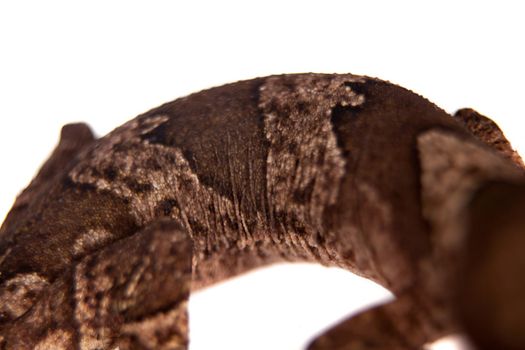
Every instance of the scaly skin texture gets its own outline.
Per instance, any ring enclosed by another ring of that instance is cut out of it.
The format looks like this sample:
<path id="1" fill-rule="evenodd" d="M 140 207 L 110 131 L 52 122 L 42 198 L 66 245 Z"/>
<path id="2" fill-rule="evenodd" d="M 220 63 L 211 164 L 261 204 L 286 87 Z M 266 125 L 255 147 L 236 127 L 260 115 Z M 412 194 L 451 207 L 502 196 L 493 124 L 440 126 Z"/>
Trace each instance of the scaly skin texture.
<path id="1" fill-rule="evenodd" d="M 397 299 L 351 318 L 311 342 L 310 349 L 421 349 L 423 345 L 449 333 L 466 331 L 480 349 L 499 348 L 525 349 L 525 340 L 514 335 L 524 312 L 522 305 L 516 312 L 521 316 L 485 321 L 479 303 L 493 302 L 494 313 L 509 305 L 508 298 L 478 293 L 481 276 L 476 269 L 477 250 L 496 261 L 486 274 L 511 271 L 508 282 L 516 293 L 524 289 L 514 267 L 524 262 L 518 258 L 506 259 L 501 252 L 485 249 L 502 223 L 478 240 L 475 222 L 487 185 L 496 181 L 521 188 L 524 179 L 521 160 L 493 122 L 471 110 L 460 110 L 454 118 L 418 95 L 378 79 L 352 75 L 302 74 L 265 77 L 231 84 L 190 95 L 151 110 L 96 141 L 86 124 L 64 126 L 59 145 L 37 176 L 16 201 L 0 230 L 0 349 L 184 349 L 188 347 L 186 305 L 189 292 L 247 270 L 278 261 L 308 261 L 344 268 L 379 282 L 394 293 Z M 515 220 L 509 220 L 509 238 L 500 245 L 505 249 L 513 242 L 524 243 Z M 480 337 L 494 329 L 494 336 Z"/>

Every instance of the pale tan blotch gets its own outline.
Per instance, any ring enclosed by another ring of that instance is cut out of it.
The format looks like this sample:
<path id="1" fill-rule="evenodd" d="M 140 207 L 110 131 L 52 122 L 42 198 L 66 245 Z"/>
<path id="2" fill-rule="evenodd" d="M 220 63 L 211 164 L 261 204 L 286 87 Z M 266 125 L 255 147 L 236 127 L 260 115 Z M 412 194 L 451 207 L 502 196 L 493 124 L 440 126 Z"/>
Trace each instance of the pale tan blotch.
<path id="1" fill-rule="evenodd" d="M 5 282 L 0 288 L 0 300 L 2 300 L 2 304 L 0 304 L 0 314 L 8 315 L 10 319 L 15 319 L 23 314 L 33 305 L 41 291 L 49 285 L 48 280 L 35 273 L 30 273 L 26 274 L 19 274 Z"/>
<path id="2" fill-rule="evenodd" d="M 63 277 L 56 280 L 43 290 L 34 304 L 31 308 L 17 319 L 11 322 L 7 326 L 7 332 L 3 334 L 5 343 L 1 344 L 6 349 L 14 349 L 27 350 L 34 349 L 39 343 L 41 349 L 70 349 L 75 348 L 74 339 L 75 330 L 74 329 L 75 325 L 70 323 L 71 317 L 71 311 L 70 297 L 71 287 L 69 283 L 69 274 L 66 272 Z"/>
<path id="3" fill-rule="evenodd" d="M 84 256 L 88 252 L 93 251 L 99 247 L 104 246 L 114 238 L 111 232 L 103 228 L 97 228 L 95 229 L 89 229 L 84 233 L 79 236 L 75 241 L 73 245 L 73 253 L 75 257 Z"/>
<path id="4" fill-rule="evenodd" d="M 42 340 L 38 342 L 34 348 L 34 350 L 67 350 L 71 349 L 72 343 L 72 333 L 64 330 L 58 329 L 53 331 L 52 331 Z"/>
<path id="5" fill-rule="evenodd" d="M 143 225 L 153 219 L 155 214 L 155 207 L 162 199 L 161 194 L 170 192 L 172 184 L 170 179 L 165 176 L 176 164 L 170 164 L 162 154 L 166 152 L 157 153 L 159 147 L 155 145 L 150 145 L 140 139 L 140 135 L 148 132 L 170 119 L 165 115 L 157 115 L 147 118 L 135 119 L 116 129 L 107 136 L 99 140 L 93 153 L 85 157 L 86 161 L 74 168 L 70 173 L 71 180 L 78 183 L 95 185 L 99 190 L 108 190 L 120 197 L 130 200 L 133 213 L 139 224 Z M 103 176 L 105 169 L 114 169 L 118 172 L 115 179 L 109 179 Z M 146 185 L 150 190 L 138 193 L 131 183 Z M 163 170 L 153 170 L 148 165 L 148 161 L 157 161 Z M 132 178 L 132 182 L 125 180 Z"/>
<path id="6" fill-rule="evenodd" d="M 119 346 L 124 349 L 131 348 L 133 343 L 138 343 L 145 349 L 171 350 L 175 349 L 187 349 L 188 339 L 188 324 L 187 301 L 182 301 L 169 311 L 159 313 L 139 322 L 130 323 L 123 325 L 119 342 Z"/>
<path id="7" fill-rule="evenodd" d="M 109 292 L 114 283 L 113 278 L 108 275 L 100 275 L 91 280 L 86 278 L 86 274 L 89 269 L 85 258 L 80 264 L 76 266 L 74 277 L 75 281 L 75 320 L 78 326 L 79 340 L 80 350 L 107 349 L 111 344 L 111 339 L 114 335 L 114 331 L 108 327 L 105 321 L 110 315 L 109 311 L 109 307 L 112 301 L 110 297 Z M 98 292 L 100 296 L 99 300 L 95 299 L 94 291 Z"/>
<path id="8" fill-rule="evenodd" d="M 268 78 L 260 89 L 260 107 L 264 114 L 264 125 L 265 135 L 270 144 L 267 161 L 267 179 L 268 201 L 272 210 L 271 217 L 284 212 L 287 221 L 284 228 L 287 237 L 294 239 L 298 235 L 306 237 L 310 244 L 315 244 L 316 233 L 323 231 L 323 212 L 327 206 L 334 203 L 338 194 L 341 180 L 345 173 L 345 160 L 337 144 L 337 138 L 331 125 L 331 113 L 335 106 L 358 106 L 364 103 L 364 96 L 356 93 L 344 83 L 351 82 L 362 82 L 364 78 L 351 75 L 328 76 L 319 74 L 279 76 Z"/>

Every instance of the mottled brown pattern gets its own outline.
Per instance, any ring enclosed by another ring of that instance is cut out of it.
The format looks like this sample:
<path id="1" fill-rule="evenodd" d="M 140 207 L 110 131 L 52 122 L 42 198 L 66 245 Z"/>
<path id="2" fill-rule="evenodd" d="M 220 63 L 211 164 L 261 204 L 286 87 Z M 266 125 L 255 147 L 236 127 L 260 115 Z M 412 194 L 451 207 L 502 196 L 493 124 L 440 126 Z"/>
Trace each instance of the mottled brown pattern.
<path id="1" fill-rule="evenodd" d="M 227 276 L 222 271 L 232 274 L 254 264 L 250 261 L 233 265 L 220 256 L 246 255 L 245 249 L 254 250 L 258 265 L 279 260 L 304 260 L 331 263 L 337 259 L 339 265 L 348 267 L 352 264 L 317 242 L 318 233 L 322 228 L 322 215 L 325 207 L 334 202 L 344 165 L 330 126 L 331 110 L 338 105 L 357 105 L 363 102 L 362 97 L 354 93 L 344 83 L 360 79 L 349 75 L 334 79 L 327 75 L 307 76 L 288 76 L 288 82 L 279 79 L 257 80 L 229 86 L 234 90 L 230 94 L 226 88 L 218 96 L 213 90 L 195 95 L 158 108 L 124 125 L 99 142 L 86 155 L 86 161 L 73 168 L 70 174 L 72 181 L 109 191 L 128 200 L 139 223 L 149 222 L 158 214 L 174 217 L 185 225 L 196 243 L 194 286 Z M 298 130 L 299 125 L 304 131 L 294 140 L 286 142 L 292 130 Z M 312 90 L 304 91 L 297 87 L 310 85 Z M 226 269 L 217 267 L 217 262 L 228 264 Z M 199 142 L 195 135 L 206 139 L 205 143 Z M 206 171 L 209 167 L 217 168 L 216 172 Z"/>
<path id="2" fill-rule="evenodd" d="M 175 331 L 163 336 L 162 331 L 145 333 L 138 337 L 132 337 L 133 349 L 161 349 L 164 344 L 178 345 L 181 349 L 187 345 L 187 329 L 186 304 L 191 286 L 191 242 L 179 225 L 167 220 L 155 222 L 145 230 L 108 246 L 96 253 L 88 256 L 66 270 L 43 294 L 30 310 L 7 327 L 7 331 L 1 340 L 0 344 L 8 349 L 53 349 L 57 348 L 86 350 L 113 349 L 121 342 L 125 344 L 136 329 L 158 321 L 160 328 L 170 326 Z M 167 323 L 164 318 L 171 321 Z"/>
<path id="3" fill-rule="evenodd" d="M 519 159 L 494 123 L 472 111 L 462 110 L 455 119 L 423 98 L 403 88 L 376 79 L 352 75 L 298 74 L 253 79 L 199 92 L 155 108 L 96 140 L 84 123 L 64 127 L 60 144 L 27 189 L 20 195 L 0 230 L 0 349 L 187 349 L 187 301 L 190 291 L 256 267 L 278 261 L 309 261 L 347 269 L 379 282 L 394 292 L 396 299 L 342 322 L 313 342 L 310 349 L 413 350 L 444 335 L 467 330 L 481 350 L 507 343 L 512 334 L 483 340 L 469 308 L 457 307 L 459 298 L 477 300 L 486 295 L 496 311 L 503 303 L 498 295 L 477 293 L 469 286 L 478 284 L 475 263 L 461 258 L 470 248 L 485 252 L 486 240 L 477 240 L 464 216 L 471 212 L 471 200 L 490 180 L 523 184 Z M 492 255 L 499 266 L 517 276 L 509 264 L 521 266 L 523 259 L 497 252 Z M 497 324 L 510 329 L 515 325 L 505 319 Z M 462 273 L 472 274 L 472 279 L 457 278 Z M 516 282 L 512 290 L 523 290 L 521 282 Z M 510 234 L 505 242 L 514 242 L 516 235 Z"/>
<path id="4" fill-rule="evenodd" d="M 320 244 L 318 233 L 325 231 L 323 216 L 325 208 L 335 202 L 344 172 L 345 161 L 337 144 L 330 120 L 333 108 L 339 105 L 350 106 L 358 106 L 364 102 L 363 96 L 356 93 L 346 86 L 345 82 L 361 80 L 363 78 L 347 75 L 332 77 L 312 74 L 303 76 L 271 77 L 261 87 L 260 107 L 265 117 L 264 133 L 269 145 L 267 160 L 267 200 L 271 210 L 269 214 L 270 227 L 281 232 L 281 241 L 292 240 L 300 241 L 306 239 L 304 248 L 314 259 L 329 262 L 339 258 L 337 253 Z M 349 266 L 352 262 L 339 259 L 342 265 Z"/>

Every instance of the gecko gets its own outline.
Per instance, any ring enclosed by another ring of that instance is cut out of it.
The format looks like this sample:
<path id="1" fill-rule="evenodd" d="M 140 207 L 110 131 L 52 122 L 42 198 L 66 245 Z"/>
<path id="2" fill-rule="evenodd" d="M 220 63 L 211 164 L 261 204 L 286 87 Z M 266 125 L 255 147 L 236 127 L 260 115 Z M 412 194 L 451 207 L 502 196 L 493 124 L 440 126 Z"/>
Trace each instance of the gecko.
<path id="1" fill-rule="evenodd" d="M 254 268 L 278 262 L 310 262 L 339 267 L 379 283 L 394 294 L 395 299 L 348 318 L 312 340 L 307 349 L 388 350 L 414 350 L 451 333 L 465 334 L 478 349 L 525 349 L 524 260 L 523 256 L 525 219 L 519 214 L 525 199 L 524 165 L 495 122 L 471 109 L 461 109 L 452 116 L 414 92 L 383 80 L 358 75 L 305 73 L 278 75 L 237 82 L 188 95 L 142 114 L 98 139 L 85 123 L 64 125 L 59 143 L 27 188 L 20 193 L 0 229 L 0 349 L 113 349 L 187 349 L 189 345 L 187 303 L 191 292 Z"/>

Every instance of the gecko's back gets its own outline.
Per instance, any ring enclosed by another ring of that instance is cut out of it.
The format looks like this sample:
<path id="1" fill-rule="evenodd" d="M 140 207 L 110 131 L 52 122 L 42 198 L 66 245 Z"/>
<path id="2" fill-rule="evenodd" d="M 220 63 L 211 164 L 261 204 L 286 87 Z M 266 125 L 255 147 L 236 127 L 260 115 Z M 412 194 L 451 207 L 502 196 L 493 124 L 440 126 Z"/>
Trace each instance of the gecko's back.
<path id="1" fill-rule="evenodd" d="M 472 191 L 488 179 L 521 179 L 521 173 L 513 163 L 500 157 L 472 135 L 473 127 L 466 122 L 475 112 L 455 119 L 424 99 L 400 87 L 375 79 L 349 75 L 301 74 L 254 79 L 207 90 L 170 102 L 135 118 L 97 141 L 83 124 L 65 127 L 60 145 L 32 183 L 18 199 L 0 230 L 0 343 L 4 348 L 125 349 L 183 349 L 187 343 L 185 307 L 189 291 L 252 268 L 277 261 L 310 261 L 344 268 L 382 283 L 398 296 L 397 303 L 385 306 L 375 321 L 356 317 L 343 327 L 349 339 L 381 338 L 385 346 L 362 349 L 411 349 L 439 336 L 458 329 L 443 282 L 449 278 L 447 260 L 456 255 L 456 247 L 447 247 L 448 235 L 462 236 L 443 221 L 449 207 L 435 181 L 463 154 L 469 154 L 473 163 L 458 173 L 463 176 L 477 166 L 484 175 L 471 181 L 465 190 L 449 186 L 450 194 Z M 416 319 L 419 329 L 407 329 L 403 321 L 375 328 L 365 322 L 385 323 L 384 313 L 395 319 Z M 485 142 L 497 144 L 504 157 L 519 160 L 502 135 Z M 317 348 L 336 349 L 334 342 L 317 341 Z M 399 340 L 399 333 L 413 333 Z"/>

